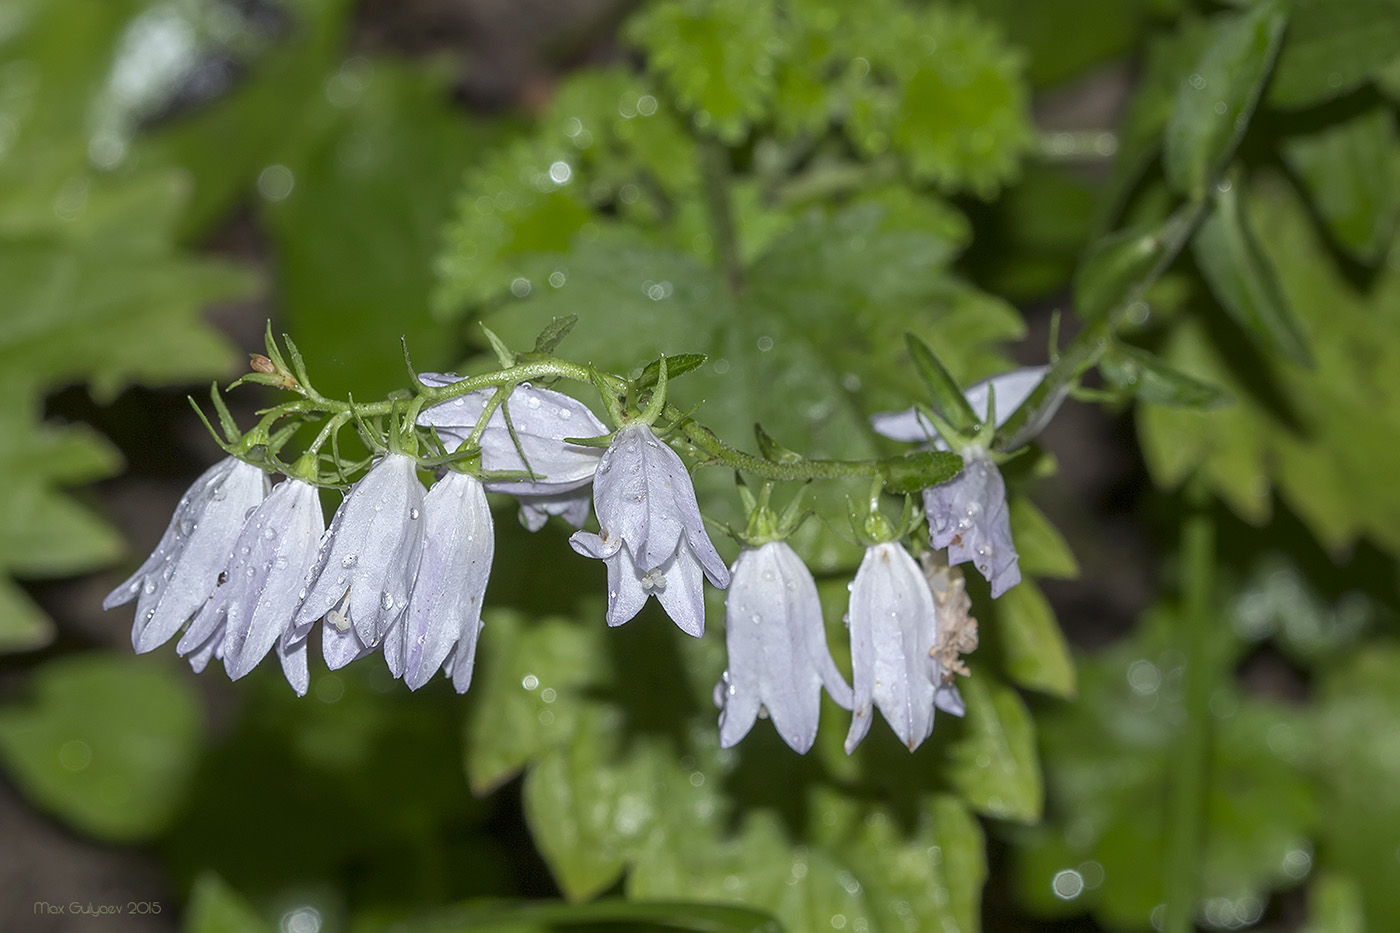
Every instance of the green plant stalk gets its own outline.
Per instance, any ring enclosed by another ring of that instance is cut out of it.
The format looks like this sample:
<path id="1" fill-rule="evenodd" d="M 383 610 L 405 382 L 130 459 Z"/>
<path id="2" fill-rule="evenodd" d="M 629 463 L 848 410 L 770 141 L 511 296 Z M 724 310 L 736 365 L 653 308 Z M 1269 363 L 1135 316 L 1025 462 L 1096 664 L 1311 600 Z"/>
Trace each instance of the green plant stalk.
<path id="1" fill-rule="evenodd" d="M 1214 616 L 1215 521 L 1210 511 L 1210 494 L 1204 478 L 1198 474 L 1189 481 L 1186 493 L 1189 511 L 1183 526 L 1182 545 L 1183 590 L 1183 623 L 1179 629 L 1180 649 L 1185 659 L 1183 688 L 1186 717 L 1179 732 L 1170 778 L 1166 835 L 1166 876 L 1165 933 L 1191 933 L 1195 907 L 1199 899 L 1205 843 L 1206 810 L 1213 728 L 1210 700 L 1223 678 L 1218 653 L 1212 650 L 1212 627 L 1217 621 Z"/>
<path id="2" fill-rule="evenodd" d="M 731 296 L 737 297 L 743 293 L 745 276 L 729 189 L 729 152 L 720 142 L 702 140 L 698 148 L 706 203 L 717 262 Z"/>

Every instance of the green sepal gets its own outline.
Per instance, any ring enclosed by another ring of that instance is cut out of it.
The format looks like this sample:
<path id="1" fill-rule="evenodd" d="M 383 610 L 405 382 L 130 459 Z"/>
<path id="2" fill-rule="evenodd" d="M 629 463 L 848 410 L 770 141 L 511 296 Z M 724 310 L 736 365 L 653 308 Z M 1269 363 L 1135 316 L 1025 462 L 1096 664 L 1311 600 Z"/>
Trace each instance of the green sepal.
<path id="1" fill-rule="evenodd" d="M 667 379 L 672 379 L 695 370 L 705 363 L 708 357 L 704 354 L 688 353 L 665 357 Z M 634 383 L 638 391 L 645 390 L 657 384 L 660 374 L 660 359 L 648 363 Z"/>
<path id="2" fill-rule="evenodd" d="M 895 494 L 913 493 L 945 482 L 956 476 L 965 467 L 961 455 L 947 451 L 911 451 L 902 455 L 880 461 L 879 466 L 886 491 Z"/>
<path id="3" fill-rule="evenodd" d="M 225 439 L 230 443 L 236 443 L 241 437 L 241 433 L 235 421 L 222 398 L 217 382 L 213 382 L 211 386 L 211 399 L 218 415 L 219 421 L 224 433 Z M 199 410 L 197 404 L 195 410 Z"/>
<path id="4" fill-rule="evenodd" d="M 537 336 L 533 352 L 537 354 L 550 354 L 578 323 L 578 316 L 571 314 L 561 317 L 553 317 L 551 321 Z"/>
<path id="5" fill-rule="evenodd" d="M 935 407 L 940 415 L 960 434 L 974 433 L 980 423 L 981 419 L 967 400 L 961 389 L 935 354 L 921 338 L 910 332 L 906 332 L 905 337 L 910 354 L 918 373 L 928 387 Z"/>
<path id="6" fill-rule="evenodd" d="M 267 356 L 279 372 L 289 372 L 288 368 L 274 337 L 270 318 L 266 323 L 264 339 Z"/>
<path id="7" fill-rule="evenodd" d="M 479 324 L 497 358 L 501 368 L 508 369 L 516 365 L 516 356 L 494 332 L 484 323 Z"/>
<path id="8" fill-rule="evenodd" d="M 1184 374 L 1168 365 L 1159 357 L 1139 348 L 1123 344 L 1116 344 L 1108 349 L 1099 363 L 1099 369 L 1106 381 L 1146 402 L 1190 408 L 1209 408 L 1220 407 L 1230 402 L 1230 396 L 1222 389 Z"/>
<path id="9" fill-rule="evenodd" d="M 611 446 L 614 436 L 613 432 L 601 435 L 590 437 L 567 437 L 563 439 L 564 443 L 577 446 L 605 449 Z"/>
<path id="10" fill-rule="evenodd" d="M 282 338 L 287 350 L 287 354 L 290 358 L 291 372 L 304 394 L 313 398 L 319 398 L 319 394 L 314 390 L 310 382 L 306 366 L 302 355 L 297 346 L 288 333 L 283 333 Z"/>
<path id="11" fill-rule="evenodd" d="M 802 455 L 778 443 L 764 430 L 760 424 L 755 423 L 754 428 L 756 440 L 763 458 L 780 463 L 799 463 L 804 459 Z"/>
<path id="12" fill-rule="evenodd" d="M 257 384 L 288 391 L 287 377 L 283 375 L 264 373 L 254 371 L 241 376 L 227 387 L 229 391 L 249 383 Z"/>

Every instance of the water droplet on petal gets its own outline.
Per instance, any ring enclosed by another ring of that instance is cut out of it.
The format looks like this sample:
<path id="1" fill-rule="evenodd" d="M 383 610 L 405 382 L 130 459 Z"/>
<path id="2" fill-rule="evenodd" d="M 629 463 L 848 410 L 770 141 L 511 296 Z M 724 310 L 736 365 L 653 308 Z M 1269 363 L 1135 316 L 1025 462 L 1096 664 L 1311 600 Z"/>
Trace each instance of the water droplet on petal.
<path id="1" fill-rule="evenodd" d="M 186 537 L 192 534 L 196 528 L 195 523 L 187 518 L 178 522 L 177 531 L 180 536 Z"/>
<path id="2" fill-rule="evenodd" d="M 534 396 L 530 396 L 527 401 L 527 406 L 532 410 L 536 410 L 541 406 L 541 402 L 539 398 Z"/>
<path id="3" fill-rule="evenodd" d="M 143 592 L 148 595 L 153 594 L 156 590 L 157 587 L 154 581 L 148 579 L 145 583 L 143 588 Z"/>
<path id="4" fill-rule="evenodd" d="M 394 599 L 392 595 L 386 591 L 381 593 L 381 608 L 386 611 L 392 609 L 394 605 Z"/>
<path id="5" fill-rule="evenodd" d="M 417 520 L 420 516 L 420 510 L 416 508 L 411 508 L 409 512 L 409 516 L 410 520 Z"/>
<path id="6" fill-rule="evenodd" d="M 354 566 L 357 562 L 357 555 L 348 555 L 342 559 L 341 566 L 348 569 Z"/>
<path id="7" fill-rule="evenodd" d="M 572 413 L 569 409 L 561 407 L 558 411 L 559 418 L 563 420 L 568 420 L 572 417 Z"/>

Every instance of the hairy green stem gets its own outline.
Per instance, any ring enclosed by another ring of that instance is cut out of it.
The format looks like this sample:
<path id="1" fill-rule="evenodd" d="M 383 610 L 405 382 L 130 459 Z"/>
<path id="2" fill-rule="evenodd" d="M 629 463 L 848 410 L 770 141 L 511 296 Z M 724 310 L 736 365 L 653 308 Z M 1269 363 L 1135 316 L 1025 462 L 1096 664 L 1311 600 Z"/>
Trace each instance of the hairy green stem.
<path id="1" fill-rule="evenodd" d="M 1183 618 L 1179 629 L 1180 649 L 1185 660 L 1183 684 L 1185 717 L 1179 734 L 1169 777 L 1168 823 L 1166 829 L 1166 897 L 1164 933 L 1189 933 L 1194 929 L 1193 916 L 1200 889 L 1213 726 L 1209 700 L 1224 678 L 1219 653 L 1213 649 L 1213 629 L 1218 622 L 1213 613 L 1215 550 L 1215 523 L 1210 511 L 1210 494 L 1202 476 L 1196 475 L 1187 486 L 1189 509 L 1182 534 Z"/>

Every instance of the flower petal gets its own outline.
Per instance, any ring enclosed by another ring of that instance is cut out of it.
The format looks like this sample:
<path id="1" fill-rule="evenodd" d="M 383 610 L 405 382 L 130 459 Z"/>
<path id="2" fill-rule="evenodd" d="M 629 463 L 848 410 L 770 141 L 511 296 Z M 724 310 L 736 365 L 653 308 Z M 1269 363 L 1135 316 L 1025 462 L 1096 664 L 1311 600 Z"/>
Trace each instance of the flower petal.
<path id="1" fill-rule="evenodd" d="M 1018 557 L 1011 534 L 1005 484 L 995 464 L 982 451 L 970 448 L 964 455 L 966 463 L 964 469 L 950 481 L 924 489 L 923 497 L 932 547 L 948 549 L 948 563 L 954 565 L 971 561 L 990 583 L 992 597 L 998 597 L 1021 580 Z"/>
<path id="2" fill-rule="evenodd" d="M 151 651 L 168 640 L 200 610 L 217 587 L 219 574 L 225 570 L 234 544 L 251 510 L 267 496 L 270 484 L 265 471 L 230 456 L 204 473 L 182 498 L 157 548 L 137 572 L 103 600 L 107 609 L 136 598 L 137 610 L 132 635 L 134 649 L 139 653 Z"/>
<path id="3" fill-rule="evenodd" d="M 405 681 L 414 690 L 424 685 L 442 666 L 460 639 L 469 638 L 474 642 L 479 631 L 482 605 L 494 551 L 492 516 L 481 483 L 473 477 L 450 471 L 431 488 L 425 499 L 425 542 L 405 622 L 407 646 Z"/>
<path id="4" fill-rule="evenodd" d="M 651 590 L 667 613 L 684 633 L 697 637 L 704 634 L 704 600 L 701 567 L 687 543 L 683 538 L 673 559 L 649 574 L 661 585 L 653 585 Z M 645 578 L 640 585 L 645 589 L 647 585 Z"/>
<path id="5" fill-rule="evenodd" d="M 855 714 L 845 745 L 849 754 L 868 731 L 872 700 L 911 752 L 930 735 L 933 727 L 935 686 L 929 677 L 928 654 L 936 640 L 933 597 L 922 572 L 902 546 L 889 541 L 869 547 L 852 585 L 849 614 L 853 659 Z"/>

